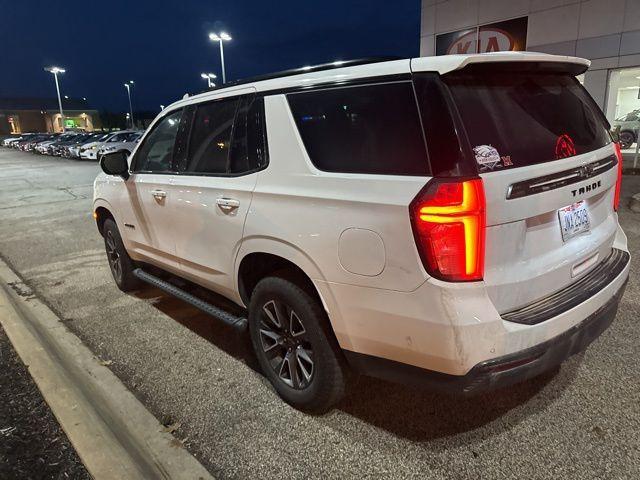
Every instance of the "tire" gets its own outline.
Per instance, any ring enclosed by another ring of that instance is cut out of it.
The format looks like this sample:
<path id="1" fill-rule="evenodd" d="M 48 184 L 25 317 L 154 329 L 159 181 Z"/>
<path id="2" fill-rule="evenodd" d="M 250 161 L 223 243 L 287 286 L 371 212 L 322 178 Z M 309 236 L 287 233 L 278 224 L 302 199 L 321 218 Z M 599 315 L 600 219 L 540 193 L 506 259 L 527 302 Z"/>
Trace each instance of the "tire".
<path id="1" fill-rule="evenodd" d="M 103 233 L 108 262 L 113 277 L 116 284 L 121 291 L 126 292 L 138 289 L 141 284 L 140 280 L 132 274 L 136 266 L 127 253 L 118 230 L 116 223 L 113 219 L 109 218 L 105 220 L 103 227 Z"/>
<path id="2" fill-rule="evenodd" d="M 294 282 L 279 275 L 262 279 L 256 286 L 251 297 L 249 309 L 249 327 L 252 347 L 262 370 L 280 396 L 293 407 L 311 413 L 322 413 L 330 409 L 344 396 L 346 381 L 346 370 L 343 358 L 329 325 L 325 312 L 317 300 Z"/>
<path id="3" fill-rule="evenodd" d="M 628 131 L 624 131 L 620 133 L 619 137 L 620 145 L 622 149 L 626 149 L 630 148 L 635 141 L 635 137 L 633 133 Z"/>

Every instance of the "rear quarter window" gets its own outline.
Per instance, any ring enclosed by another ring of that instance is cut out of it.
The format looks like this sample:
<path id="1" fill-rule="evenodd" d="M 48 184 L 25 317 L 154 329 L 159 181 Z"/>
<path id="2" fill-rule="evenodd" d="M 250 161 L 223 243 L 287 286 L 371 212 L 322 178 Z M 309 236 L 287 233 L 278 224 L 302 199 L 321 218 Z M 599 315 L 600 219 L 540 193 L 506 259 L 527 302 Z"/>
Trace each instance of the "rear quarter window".
<path id="1" fill-rule="evenodd" d="M 288 94 L 287 98 L 297 126 L 310 159 L 318 169 L 331 172 L 422 176 L 429 175 L 428 162 L 416 99 L 411 81 L 336 88 Z"/>
<path id="2" fill-rule="evenodd" d="M 442 77 L 450 90 L 462 120 L 480 172 L 527 166 L 561 159 L 593 151 L 612 142 L 602 113 L 586 91 L 572 75 L 560 73 L 512 72 L 507 71 L 474 73 L 460 71 Z"/>

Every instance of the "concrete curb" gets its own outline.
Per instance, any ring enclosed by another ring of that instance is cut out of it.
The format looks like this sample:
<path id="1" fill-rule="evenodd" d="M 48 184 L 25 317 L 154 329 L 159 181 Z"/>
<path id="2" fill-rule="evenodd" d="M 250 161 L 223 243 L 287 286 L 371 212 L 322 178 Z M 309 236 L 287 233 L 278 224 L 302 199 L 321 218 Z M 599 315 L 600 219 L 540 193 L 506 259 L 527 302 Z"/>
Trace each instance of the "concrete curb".
<path id="1" fill-rule="evenodd" d="M 640 193 L 639 193 L 632 196 L 629 201 L 629 208 L 633 211 L 637 213 L 640 213 Z"/>
<path id="2" fill-rule="evenodd" d="M 91 475 L 97 479 L 213 479 L 206 469 L 184 448 L 135 397 L 107 367 L 102 364 L 92 353 L 29 288 L 4 262 L 0 259 L 0 322 L 20 357 L 27 366 L 39 389 Z"/>

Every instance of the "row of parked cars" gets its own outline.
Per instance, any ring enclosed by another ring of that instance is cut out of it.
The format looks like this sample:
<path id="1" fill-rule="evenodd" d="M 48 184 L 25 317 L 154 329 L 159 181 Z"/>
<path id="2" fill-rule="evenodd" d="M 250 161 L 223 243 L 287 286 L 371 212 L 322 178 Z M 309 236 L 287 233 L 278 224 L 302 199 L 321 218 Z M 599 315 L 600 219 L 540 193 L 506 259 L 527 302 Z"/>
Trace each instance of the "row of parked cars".
<path id="1" fill-rule="evenodd" d="M 5 139 L 1 144 L 5 147 L 10 147 L 25 151 L 68 158 L 98 160 L 104 153 L 121 152 L 130 153 L 142 135 L 143 131 L 127 130 L 128 131 L 105 132 L 83 132 L 73 131 L 61 133 L 27 133 Z"/>

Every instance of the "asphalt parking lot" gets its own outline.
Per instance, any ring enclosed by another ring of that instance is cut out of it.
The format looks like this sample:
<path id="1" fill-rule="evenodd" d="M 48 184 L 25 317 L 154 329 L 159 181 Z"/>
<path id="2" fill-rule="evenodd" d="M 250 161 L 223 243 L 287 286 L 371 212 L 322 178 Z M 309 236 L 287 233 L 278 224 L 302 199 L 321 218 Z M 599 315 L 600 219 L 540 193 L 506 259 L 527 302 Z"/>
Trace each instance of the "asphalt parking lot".
<path id="1" fill-rule="evenodd" d="M 129 296 L 118 291 L 111 278 L 100 238 L 91 215 L 92 182 L 99 169 L 96 163 L 46 157 L 0 148 L 0 254 L 99 357 L 113 362 L 110 367 L 161 421 L 180 425 L 175 434 L 217 478 L 594 478 L 640 478 L 640 289 L 638 261 L 633 261 L 630 281 L 614 325 L 583 354 L 574 357 L 561 368 L 525 384 L 478 398 L 456 399 L 371 379 L 360 379 L 349 396 L 338 408 L 323 417 L 302 414 L 282 402 L 255 368 L 246 340 L 180 301 L 150 289 Z M 625 197 L 620 218 L 629 238 L 632 255 L 640 248 L 640 215 L 627 210 Z M 624 177 L 623 196 L 640 192 L 640 177 Z"/>

